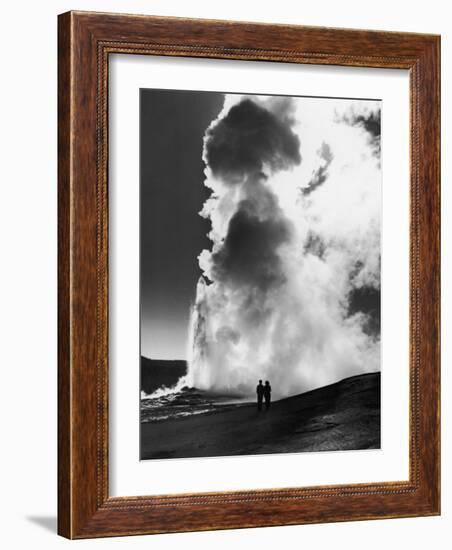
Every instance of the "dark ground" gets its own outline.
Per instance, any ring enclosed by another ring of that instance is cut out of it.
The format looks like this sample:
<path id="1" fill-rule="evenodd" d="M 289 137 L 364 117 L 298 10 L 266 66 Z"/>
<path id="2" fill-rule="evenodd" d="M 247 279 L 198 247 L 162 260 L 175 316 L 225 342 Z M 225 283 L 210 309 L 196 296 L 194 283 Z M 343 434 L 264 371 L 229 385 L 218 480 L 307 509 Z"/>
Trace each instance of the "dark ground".
<path id="1" fill-rule="evenodd" d="M 186 374 L 187 370 L 187 364 L 185 360 L 165 360 L 151 359 L 141 356 L 141 380 L 140 389 L 149 395 L 162 386 L 169 387 L 175 385 L 180 378 Z"/>
<path id="2" fill-rule="evenodd" d="M 284 399 L 272 403 L 270 410 L 258 412 L 254 404 L 238 405 L 232 409 L 155 422 L 141 423 L 141 459 L 203 457 L 292 452 L 375 449 L 380 448 L 380 373 L 372 373 L 348 378 L 337 383 Z"/>

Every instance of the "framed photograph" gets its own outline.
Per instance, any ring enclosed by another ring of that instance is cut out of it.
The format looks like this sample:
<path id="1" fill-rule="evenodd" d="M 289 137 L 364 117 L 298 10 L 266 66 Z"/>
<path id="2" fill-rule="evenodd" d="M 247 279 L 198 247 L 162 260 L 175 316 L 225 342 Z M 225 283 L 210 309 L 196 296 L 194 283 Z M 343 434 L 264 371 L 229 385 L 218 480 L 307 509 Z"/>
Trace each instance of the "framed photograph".
<path id="1" fill-rule="evenodd" d="M 59 268 L 59 413 L 58 530 L 67 539 L 432 515 L 440 514 L 440 341 L 440 212 L 439 36 L 82 12 L 59 15 Z"/>

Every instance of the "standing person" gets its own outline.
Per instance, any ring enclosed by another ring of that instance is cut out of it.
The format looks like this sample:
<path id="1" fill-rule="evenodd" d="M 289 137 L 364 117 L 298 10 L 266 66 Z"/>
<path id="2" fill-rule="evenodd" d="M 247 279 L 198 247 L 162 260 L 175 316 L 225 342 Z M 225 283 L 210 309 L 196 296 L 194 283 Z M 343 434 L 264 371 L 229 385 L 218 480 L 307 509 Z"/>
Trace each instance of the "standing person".
<path id="1" fill-rule="evenodd" d="M 264 394 L 264 387 L 262 383 L 262 380 L 259 380 L 259 382 L 256 388 L 257 398 L 257 407 L 259 411 L 262 410 L 262 406 Z"/>
<path id="2" fill-rule="evenodd" d="M 268 379 L 265 383 L 264 390 L 264 394 L 266 409 L 267 411 L 270 407 L 271 401 L 271 387 L 269 382 Z"/>

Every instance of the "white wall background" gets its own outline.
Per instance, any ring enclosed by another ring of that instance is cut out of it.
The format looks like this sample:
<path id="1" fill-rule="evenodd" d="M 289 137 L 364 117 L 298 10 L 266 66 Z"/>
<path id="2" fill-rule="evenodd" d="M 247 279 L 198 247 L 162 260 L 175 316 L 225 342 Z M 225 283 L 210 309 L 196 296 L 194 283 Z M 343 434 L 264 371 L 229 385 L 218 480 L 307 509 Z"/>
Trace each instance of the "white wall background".
<path id="1" fill-rule="evenodd" d="M 207 0 L 112 0 L 28 2 L 17 0 L 3 4 L 1 14 L 0 159 L 0 259 L 0 369 L 0 508 L 2 546 L 9 549 L 33 547 L 60 548 L 75 544 L 88 548 L 120 547 L 167 549 L 176 545 L 188 548 L 273 548 L 286 544 L 298 547 L 365 549 L 393 548 L 401 544 L 412 549 L 449 548 L 452 533 L 451 418 L 450 394 L 452 390 L 451 360 L 452 298 L 448 282 L 452 276 L 451 251 L 452 222 L 450 177 L 452 162 L 446 152 L 451 150 L 451 103 L 446 101 L 452 77 L 452 19 L 448 2 L 439 0 L 400 2 L 389 0 L 367 3 L 360 0 L 321 0 L 309 3 L 280 0 L 276 2 L 232 0 L 220 3 Z M 56 156 L 56 118 L 57 14 L 70 9 L 78 9 L 284 23 L 438 33 L 442 34 L 442 53 L 443 248 L 443 517 L 184 534 L 97 540 L 72 543 L 56 536 Z"/>

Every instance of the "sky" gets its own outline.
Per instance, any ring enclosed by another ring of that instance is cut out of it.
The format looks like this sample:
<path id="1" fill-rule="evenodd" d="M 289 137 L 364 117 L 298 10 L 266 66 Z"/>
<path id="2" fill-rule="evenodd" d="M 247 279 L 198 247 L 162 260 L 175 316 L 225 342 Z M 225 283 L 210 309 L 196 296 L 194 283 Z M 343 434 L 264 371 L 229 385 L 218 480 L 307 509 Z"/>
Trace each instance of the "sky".
<path id="1" fill-rule="evenodd" d="M 140 89 L 140 195 L 141 331 L 141 354 L 152 359 L 186 359 L 187 334 L 190 306 L 194 301 L 197 281 L 201 273 L 197 259 L 200 252 L 210 245 L 206 235 L 209 230 L 209 222 L 197 215 L 210 192 L 203 185 L 205 164 L 202 159 L 203 136 L 211 121 L 216 118 L 223 106 L 224 98 L 223 93 Z"/>

